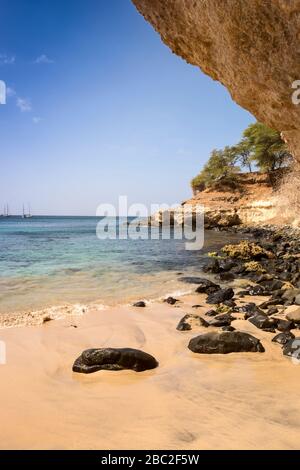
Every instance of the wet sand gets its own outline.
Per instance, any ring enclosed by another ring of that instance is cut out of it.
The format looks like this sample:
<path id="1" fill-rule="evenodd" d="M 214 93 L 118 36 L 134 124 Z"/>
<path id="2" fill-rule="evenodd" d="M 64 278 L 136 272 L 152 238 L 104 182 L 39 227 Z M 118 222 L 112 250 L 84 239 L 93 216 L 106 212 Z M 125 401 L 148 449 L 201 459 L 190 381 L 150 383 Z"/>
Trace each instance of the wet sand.
<path id="1" fill-rule="evenodd" d="M 1 385 L 0 390 L 1 412 L 0 449 L 298 449 L 300 439 L 300 368 L 283 355 L 280 346 L 270 342 L 274 334 L 263 332 L 244 320 L 237 320 L 232 323 L 237 329 L 251 333 L 262 340 L 266 353 L 243 353 L 224 355 L 196 355 L 186 348 L 190 338 L 208 330 L 202 327 L 188 332 L 175 331 L 178 322 L 185 313 L 203 313 L 209 309 L 204 300 L 205 295 L 184 296 L 177 307 L 158 302 L 150 304 L 145 308 L 119 307 L 99 310 L 95 308 L 82 315 L 76 315 L 34 326 L 8 328 L 0 330 L 0 339 L 6 342 L 8 364 L 0 366 Z M 101 371 L 88 376 L 72 373 L 72 364 L 85 348 L 108 347 L 136 347 L 154 355 L 161 365 L 155 370 L 139 373 L 128 371 L 115 372 Z M 190 306 L 201 303 L 205 307 L 195 310 Z"/>

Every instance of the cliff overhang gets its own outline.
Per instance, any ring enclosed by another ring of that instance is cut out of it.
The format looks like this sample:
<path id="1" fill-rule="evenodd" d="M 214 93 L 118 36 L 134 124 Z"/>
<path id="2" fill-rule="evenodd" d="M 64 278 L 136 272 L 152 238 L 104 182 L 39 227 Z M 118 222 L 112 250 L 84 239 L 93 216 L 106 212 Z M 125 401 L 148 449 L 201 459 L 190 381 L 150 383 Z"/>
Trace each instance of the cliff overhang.
<path id="1" fill-rule="evenodd" d="M 138 10 L 160 35 L 163 41 L 171 50 L 189 63 L 200 67 L 202 71 L 223 84 L 229 91 L 234 101 L 249 111 L 260 121 L 281 132 L 296 160 L 300 163 L 300 106 L 293 103 L 292 96 L 295 91 L 292 87 L 294 82 L 300 79 L 300 49 L 299 45 L 300 35 L 300 0 L 154 0 L 132 0 Z"/>

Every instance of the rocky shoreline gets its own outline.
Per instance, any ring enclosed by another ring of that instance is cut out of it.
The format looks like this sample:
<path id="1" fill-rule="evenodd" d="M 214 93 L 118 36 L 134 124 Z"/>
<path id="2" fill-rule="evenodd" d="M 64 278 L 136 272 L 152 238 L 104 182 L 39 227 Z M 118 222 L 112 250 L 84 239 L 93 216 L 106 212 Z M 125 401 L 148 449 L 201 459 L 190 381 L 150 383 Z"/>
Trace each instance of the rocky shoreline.
<path id="1" fill-rule="evenodd" d="M 276 231 L 264 232 L 259 239 L 245 228 L 245 242 L 241 244 L 239 236 L 234 246 L 219 251 L 206 259 L 206 273 L 199 267 L 199 278 L 192 278 L 181 272 L 182 283 L 189 283 L 191 293 L 150 302 L 112 306 L 106 309 L 95 307 L 75 315 L 68 314 L 49 322 L 32 319 L 31 327 L 18 326 L 1 329 L 1 341 L 6 345 L 7 363 L 0 367 L 2 382 L 0 398 L 4 404 L 0 439 L 2 448 L 46 448 L 137 449 L 273 449 L 295 449 L 299 448 L 300 422 L 299 375 L 295 366 L 299 363 L 297 341 L 300 323 L 295 315 L 298 299 L 289 291 L 298 289 L 298 243 L 295 235 L 286 230 L 281 238 Z M 249 271 L 249 262 L 252 267 L 263 266 L 259 271 Z M 28 434 L 28 422 L 33 430 Z M 219 304 L 207 303 L 218 299 Z"/>
<path id="2" fill-rule="evenodd" d="M 273 225 L 257 226 L 240 225 L 229 227 L 216 227 L 212 230 L 224 231 L 236 234 L 245 235 L 245 239 L 238 243 L 225 245 L 217 252 L 209 253 L 206 264 L 202 266 L 199 277 L 190 278 L 183 275 L 179 280 L 196 286 L 195 295 L 206 295 L 207 310 L 198 314 L 197 310 L 202 304 L 192 304 L 193 313 L 187 312 L 175 327 L 179 331 L 202 330 L 202 334 L 192 339 L 188 347 L 192 352 L 205 354 L 255 351 L 264 352 L 264 346 L 252 335 L 238 330 L 231 324 L 237 320 L 250 322 L 254 327 L 270 334 L 270 341 L 280 344 L 283 348 L 283 354 L 296 357 L 299 349 L 293 345 L 298 343 L 297 332 L 300 327 L 300 230 L 289 226 L 278 227 Z M 55 307 L 37 312 L 26 312 L 22 315 L 2 314 L 2 328 L 31 325 L 30 326 L 47 324 L 51 321 L 69 317 L 74 318 L 84 315 L 95 308 L 95 306 L 74 305 L 70 306 Z M 118 364 L 102 364 L 93 364 L 92 371 L 104 369 L 121 370 Z M 176 308 L 185 301 L 168 296 L 163 302 Z M 131 305 L 137 309 L 148 307 L 148 302 L 141 300 Z M 237 289 L 237 280 L 243 284 L 243 288 Z M 80 372 L 90 369 L 82 367 Z M 111 357 L 119 357 L 114 353 Z M 129 347 L 127 354 L 131 355 Z"/>
<path id="3" fill-rule="evenodd" d="M 198 284 L 195 292 L 206 296 L 207 311 L 203 315 L 187 313 L 178 323 L 177 330 L 184 331 L 211 327 L 219 330 L 201 334 L 191 339 L 187 347 L 196 354 L 224 354 L 236 352 L 264 352 L 265 348 L 257 337 L 237 330 L 230 324 L 236 320 L 248 321 L 257 328 L 270 334 L 270 340 L 282 346 L 284 355 L 291 356 L 297 360 L 300 356 L 300 338 L 295 335 L 300 328 L 300 231 L 290 227 L 281 228 L 268 226 L 263 228 L 255 227 L 235 227 L 234 231 L 250 235 L 257 241 L 243 240 L 239 243 L 226 245 L 218 252 L 210 253 L 210 258 L 202 270 L 215 278 L 215 282 L 206 278 L 194 278 L 186 281 Z M 91 368 L 87 367 L 77 368 L 76 361 L 72 369 L 76 372 L 89 373 L 100 369 L 121 370 L 128 367 L 139 372 L 139 367 L 132 366 L 135 362 L 136 354 L 142 355 L 147 353 L 128 349 L 126 353 L 131 366 L 119 364 L 120 356 L 115 350 L 110 356 L 107 364 L 102 358 L 107 356 L 105 349 L 98 349 L 96 356 L 100 357 L 99 363 L 93 363 Z M 237 279 L 248 281 L 243 290 L 236 292 L 230 284 Z M 169 296 L 164 302 L 176 307 L 178 300 Z M 243 299 L 248 296 L 261 298 L 261 302 L 250 302 Z M 139 301 L 132 305 L 136 308 L 146 308 L 145 302 Z M 196 309 L 200 306 L 196 304 L 191 307 Z"/>
<path id="4" fill-rule="evenodd" d="M 244 333 L 238 332 L 231 326 L 231 322 L 238 318 L 250 322 L 257 328 L 267 332 L 276 334 L 271 340 L 283 345 L 283 354 L 296 358 L 300 357 L 300 335 L 297 339 L 292 330 L 300 330 L 300 231 L 289 227 L 281 229 L 270 227 L 258 228 L 243 227 L 239 232 L 250 234 L 261 241 L 256 243 L 246 240 L 234 245 L 225 245 L 219 253 L 211 253 L 211 260 L 203 267 L 204 271 L 215 275 L 216 279 L 223 282 L 232 281 L 237 278 L 249 279 L 249 283 L 244 290 L 235 293 L 231 287 L 224 288 L 208 279 L 203 278 L 195 292 L 207 294 L 206 303 L 215 307 L 206 312 L 209 322 L 196 315 L 185 316 L 179 323 L 177 330 L 192 329 L 192 324 L 198 324 L 205 327 L 213 326 L 222 328 L 226 333 L 212 333 L 200 336 L 191 340 L 189 347 L 192 351 L 199 353 L 223 353 L 253 350 L 263 352 L 265 348 L 260 344 L 256 344 L 256 338 L 246 337 Z M 254 296 L 263 298 L 261 303 L 243 301 L 244 296 Z M 251 341 L 255 343 L 254 350 L 251 345 Z"/>

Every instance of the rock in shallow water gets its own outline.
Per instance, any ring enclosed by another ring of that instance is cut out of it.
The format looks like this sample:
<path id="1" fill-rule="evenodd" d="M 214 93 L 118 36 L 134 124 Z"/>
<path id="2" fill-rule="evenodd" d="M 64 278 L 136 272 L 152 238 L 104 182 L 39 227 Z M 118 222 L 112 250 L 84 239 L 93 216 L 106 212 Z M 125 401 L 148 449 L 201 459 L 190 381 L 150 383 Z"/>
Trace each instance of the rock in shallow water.
<path id="1" fill-rule="evenodd" d="M 139 301 L 135 303 L 132 305 L 135 307 L 143 308 L 147 306 L 146 305 L 144 301 Z"/>
<path id="2" fill-rule="evenodd" d="M 130 369 L 139 372 L 156 368 L 159 364 L 153 356 L 140 350 L 129 348 L 101 348 L 99 349 L 90 349 L 83 351 L 81 355 L 76 360 L 73 365 L 73 372 L 83 373 L 87 374 L 102 370 L 121 371 L 119 370 Z"/>
<path id="3" fill-rule="evenodd" d="M 220 286 L 207 279 L 201 279 L 197 288 L 195 292 L 198 293 L 204 293 L 211 294 L 221 289 Z"/>
<path id="4" fill-rule="evenodd" d="M 188 347 L 192 352 L 207 354 L 226 354 L 236 352 L 265 352 L 264 348 L 258 339 L 251 335 L 243 332 L 233 331 L 234 332 L 208 333 L 200 335 L 190 340 Z"/>
<path id="5" fill-rule="evenodd" d="M 164 298 L 164 303 L 167 303 L 171 305 L 175 305 L 179 300 L 174 298 L 170 296 L 171 297 L 169 297 L 165 299 Z"/>

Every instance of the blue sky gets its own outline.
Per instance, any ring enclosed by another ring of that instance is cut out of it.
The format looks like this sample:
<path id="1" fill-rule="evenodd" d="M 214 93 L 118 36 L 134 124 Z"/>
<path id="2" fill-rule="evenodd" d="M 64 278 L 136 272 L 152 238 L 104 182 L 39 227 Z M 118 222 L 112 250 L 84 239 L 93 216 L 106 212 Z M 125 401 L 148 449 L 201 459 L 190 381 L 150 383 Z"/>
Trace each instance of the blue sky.
<path id="1" fill-rule="evenodd" d="M 234 103 L 225 88 L 176 56 L 161 42 L 160 38 L 138 13 L 129 0 L 0 0 L 1 7 L 0 30 L 0 79 L 5 81 L 9 89 L 7 104 L 0 107 L 0 213 L 2 205 L 8 202 L 12 213 L 20 213 L 23 203 L 30 201 L 33 214 L 80 215 L 94 215 L 99 203 L 116 203 L 118 195 L 128 195 L 129 203 L 176 203 L 191 196 L 190 180 L 202 167 L 213 148 L 219 148 L 237 142 L 244 128 L 255 119 Z"/>

